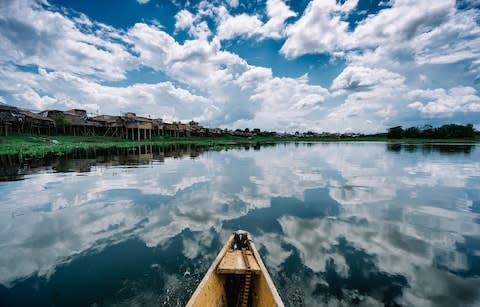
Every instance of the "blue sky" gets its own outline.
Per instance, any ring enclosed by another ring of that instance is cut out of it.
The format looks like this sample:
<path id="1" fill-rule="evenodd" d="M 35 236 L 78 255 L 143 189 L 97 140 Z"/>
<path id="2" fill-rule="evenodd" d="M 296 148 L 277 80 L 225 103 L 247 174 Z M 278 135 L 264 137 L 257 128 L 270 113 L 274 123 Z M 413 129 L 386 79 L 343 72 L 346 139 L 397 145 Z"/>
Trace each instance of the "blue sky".
<path id="1" fill-rule="evenodd" d="M 233 128 L 258 128 L 281 131 L 343 131 L 377 132 L 396 125 L 419 126 L 426 124 L 471 123 L 480 129 L 480 0 L 421 0 L 340 0 L 192 1 L 170 0 L 75 1 L 59 0 L 5 0 L 0 3 L 0 102 L 34 110 L 83 108 L 94 114 L 118 114 L 129 111 L 166 120 L 196 120 L 206 125 Z"/>

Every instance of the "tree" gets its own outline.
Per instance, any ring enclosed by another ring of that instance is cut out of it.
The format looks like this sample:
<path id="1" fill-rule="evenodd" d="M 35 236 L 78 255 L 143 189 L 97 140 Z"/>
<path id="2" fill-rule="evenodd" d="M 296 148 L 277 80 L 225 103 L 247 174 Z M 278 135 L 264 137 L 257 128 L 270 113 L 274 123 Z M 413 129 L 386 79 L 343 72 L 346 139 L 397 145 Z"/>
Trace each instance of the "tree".
<path id="1" fill-rule="evenodd" d="M 388 129 L 387 137 L 393 139 L 398 139 L 402 138 L 403 134 L 403 131 L 402 126 L 397 126 Z"/>
<path id="2" fill-rule="evenodd" d="M 449 124 L 448 124 L 435 129 L 435 137 L 440 138 L 473 138 L 474 136 L 474 131 L 473 126 L 472 124 L 468 124 L 464 126 L 463 125 Z"/>
<path id="3" fill-rule="evenodd" d="M 50 118 L 54 121 L 56 126 L 58 127 L 62 127 L 67 125 L 68 123 L 65 118 L 64 114 L 60 113 L 54 113 Z"/>
<path id="4" fill-rule="evenodd" d="M 430 125 L 426 125 L 422 128 L 412 127 L 403 130 L 401 126 L 392 127 L 388 129 L 388 138 L 398 139 L 403 137 L 412 138 L 442 139 L 449 138 L 474 138 L 475 134 L 474 128 L 472 124 L 463 125 L 451 124 L 447 124 L 435 128 Z"/>
<path id="5" fill-rule="evenodd" d="M 49 117 L 53 120 L 58 132 L 58 129 L 62 129 L 63 131 L 63 133 L 65 133 L 65 129 L 69 124 L 69 122 L 65 119 L 65 115 L 62 113 L 56 113 L 52 115 Z"/>
<path id="6" fill-rule="evenodd" d="M 473 124 L 467 124 L 466 127 L 466 137 L 470 138 L 474 138 L 475 136 L 475 130 L 473 126 Z"/>
<path id="7" fill-rule="evenodd" d="M 419 138 L 421 135 L 420 129 L 416 127 L 410 127 L 405 130 L 403 134 L 406 138 Z"/>
<path id="8" fill-rule="evenodd" d="M 433 138 L 435 134 L 435 132 L 432 126 L 428 124 L 421 129 L 421 136 L 425 138 Z"/>

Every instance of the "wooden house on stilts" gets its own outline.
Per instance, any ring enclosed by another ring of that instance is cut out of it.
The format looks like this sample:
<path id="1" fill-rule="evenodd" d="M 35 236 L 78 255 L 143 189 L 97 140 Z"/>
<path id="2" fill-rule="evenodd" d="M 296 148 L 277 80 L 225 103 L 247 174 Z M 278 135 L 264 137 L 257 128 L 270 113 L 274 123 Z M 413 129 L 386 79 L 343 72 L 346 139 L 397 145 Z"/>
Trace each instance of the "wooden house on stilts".
<path id="1" fill-rule="evenodd" d="M 42 134 L 49 135 L 55 132 L 55 124 L 53 120 L 45 118 L 40 115 L 30 111 L 11 106 L 0 104 L 0 136 L 7 136 L 11 134 Z"/>

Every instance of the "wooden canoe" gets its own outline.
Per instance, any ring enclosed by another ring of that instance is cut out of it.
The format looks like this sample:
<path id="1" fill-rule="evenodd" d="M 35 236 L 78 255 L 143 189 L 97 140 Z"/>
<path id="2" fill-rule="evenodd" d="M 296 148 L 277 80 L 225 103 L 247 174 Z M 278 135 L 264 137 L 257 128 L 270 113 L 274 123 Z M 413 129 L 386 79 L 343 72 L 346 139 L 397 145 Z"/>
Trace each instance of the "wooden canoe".
<path id="1" fill-rule="evenodd" d="M 271 307 L 284 305 L 253 242 L 249 233 L 242 231 L 236 231 L 229 238 L 210 267 L 206 274 L 186 305 L 188 307 L 203 307 L 208 306 L 223 307 L 227 307 L 231 306 L 235 307 L 260 306 Z"/>

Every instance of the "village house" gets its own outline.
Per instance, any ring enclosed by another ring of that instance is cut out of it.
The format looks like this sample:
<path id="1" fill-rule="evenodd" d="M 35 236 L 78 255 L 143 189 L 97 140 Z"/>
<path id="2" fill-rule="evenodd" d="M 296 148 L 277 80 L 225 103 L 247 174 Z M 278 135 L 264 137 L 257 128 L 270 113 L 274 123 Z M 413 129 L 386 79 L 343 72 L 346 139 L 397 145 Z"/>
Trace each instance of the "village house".
<path id="1" fill-rule="evenodd" d="M 44 110 L 38 114 L 44 118 L 48 118 L 54 121 L 57 133 L 68 134 L 76 136 L 96 136 L 96 128 L 102 127 L 100 124 L 90 120 L 89 119 L 85 110 L 75 109 L 65 111 L 57 110 Z"/>
<path id="2" fill-rule="evenodd" d="M 6 136 L 13 133 L 20 134 L 20 133 L 35 134 L 48 134 L 54 133 L 55 124 L 52 119 L 45 118 L 35 113 L 12 106 L 0 104 L 0 135 Z"/>
<path id="3" fill-rule="evenodd" d="M 126 133 L 126 138 L 129 139 L 134 140 L 151 139 L 152 137 L 153 123 L 151 119 L 144 117 L 138 116 L 132 112 L 127 112 L 123 118 L 125 123 Z"/>
<path id="4" fill-rule="evenodd" d="M 207 131 L 207 135 L 212 136 L 221 136 L 223 134 L 223 130 L 220 128 L 211 128 L 213 129 L 208 129 Z"/>
<path id="5" fill-rule="evenodd" d="M 176 123 L 163 123 L 163 126 L 164 136 L 178 137 L 178 131 Z"/>
<path id="6" fill-rule="evenodd" d="M 158 119 L 152 119 L 153 129 L 153 136 L 157 137 L 159 136 L 163 136 L 164 134 L 163 120 L 160 118 L 156 118 Z"/>
<path id="7" fill-rule="evenodd" d="M 27 110 L 23 110 L 13 106 L 9 106 L 0 104 L 0 135 L 8 135 L 12 133 L 21 134 L 19 133 L 54 134 L 62 134 L 78 136 L 104 136 L 119 137 L 134 140 L 149 140 L 153 137 L 161 137 L 165 136 L 176 137 L 205 136 L 218 136 L 224 134 L 225 130 L 218 128 L 209 129 L 204 127 L 197 122 L 191 120 L 189 123 L 175 122 L 169 123 L 165 122 L 160 118 L 153 119 L 136 115 L 131 111 L 120 116 L 104 115 L 97 115 L 93 117 L 89 117 L 86 110 L 80 109 L 70 109 L 65 111 L 52 109 L 39 112 L 38 114 Z"/>
<path id="8" fill-rule="evenodd" d="M 179 122 L 177 123 L 178 135 L 178 136 L 183 137 L 190 137 L 190 126 L 191 125 Z"/>
<path id="9" fill-rule="evenodd" d="M 91 120 L 98 123 L 100 127 L 97 128 L 98 134 L 104 136 L 109 136 L 126 138 L 126 130 L 123 118 L 120 116 L 102 115 L 98 115 L 91 118 Z"/>
<path id="10" fill-rule="evenodd" d="M 191 136 L 205 136 L 207 133 L 207 129 L 200 125 L 199 123 L 194 121 L 190 121 L 189 124 L 190 128 L 190 132 Z"/>

